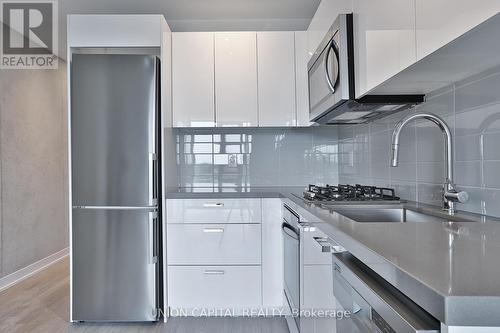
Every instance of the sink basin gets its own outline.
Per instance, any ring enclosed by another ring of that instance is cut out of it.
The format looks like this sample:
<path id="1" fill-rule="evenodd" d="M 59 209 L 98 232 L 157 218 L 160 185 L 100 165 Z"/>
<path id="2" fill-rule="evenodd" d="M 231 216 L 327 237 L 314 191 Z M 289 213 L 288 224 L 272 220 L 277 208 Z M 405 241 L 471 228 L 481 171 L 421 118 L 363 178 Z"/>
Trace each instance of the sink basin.
<path id="1" fill-rule="evenodd" d="M 404 222 L 446 222 L 450 221 L 459 222 L 471 222 L 473 221 L 456 216 L 450 216 L 443 212 L 425 212 L 413 210 L 406 207 L 399 206 L 395 207 L 380 206 L 380 207 L 369 206 L 369 207 L 358 205 L 360 206 L 338 207 L 331 207 L 331 209 L 339 214 L 344 216 L 357 222 L 395 222 L 399 223 Z"/>

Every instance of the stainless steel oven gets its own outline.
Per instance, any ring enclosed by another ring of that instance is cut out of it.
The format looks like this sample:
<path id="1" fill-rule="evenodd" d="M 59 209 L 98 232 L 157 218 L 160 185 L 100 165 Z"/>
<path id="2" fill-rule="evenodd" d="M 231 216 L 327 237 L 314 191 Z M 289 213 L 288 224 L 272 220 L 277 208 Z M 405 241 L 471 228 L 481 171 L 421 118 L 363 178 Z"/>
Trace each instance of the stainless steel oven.
<path id="1" fill-rule="evenodd" d="M 360 261 L 347 252 L 333 254 L 333 273 L 334 295 L 342 310 L 348 312 L 350 316 L 341 320 L 337 320 L 336 332 L 383 333 L 436 333 L 440 331 L 440 322 L 433 317 Z"/>
<path id="2" fill-rule="evenodd" d="M 300 295 L 301 272 L 300 251 L 300 217 L 291 209 L 287 205 L 283 205 L 283 218 L 282 229 L 284 241 L 284 292 L 290 314 L 287 319 L 290 331 L 300 332 L 300 306 L 301 302 Z"/>

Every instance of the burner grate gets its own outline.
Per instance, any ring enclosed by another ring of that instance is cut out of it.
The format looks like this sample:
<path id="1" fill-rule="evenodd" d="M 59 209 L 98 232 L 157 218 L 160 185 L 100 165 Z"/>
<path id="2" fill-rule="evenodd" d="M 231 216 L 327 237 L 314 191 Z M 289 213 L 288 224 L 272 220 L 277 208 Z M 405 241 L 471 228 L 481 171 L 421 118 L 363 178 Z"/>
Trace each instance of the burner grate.
<path id="1" fill-rule="evenodd" d="M 335 186 L 328 185 L 324 186 L 313 185 L 309 185 L 304 194 L 305 199 L 313 201 L 391 201 L 400 200 L 400 198 L 395 195 L 395 190 L 391 188 L 387 188 L 372 186 L 367 186 L 358 184 L 354 185 L 344 184 L 339 184 Z"/>

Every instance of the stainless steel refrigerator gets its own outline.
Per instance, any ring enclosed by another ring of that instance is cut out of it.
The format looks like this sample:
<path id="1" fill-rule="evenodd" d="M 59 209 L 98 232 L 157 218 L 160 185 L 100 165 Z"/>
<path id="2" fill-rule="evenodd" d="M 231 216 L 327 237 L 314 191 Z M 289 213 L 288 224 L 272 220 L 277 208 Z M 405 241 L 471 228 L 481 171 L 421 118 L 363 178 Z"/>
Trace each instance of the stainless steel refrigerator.
<path id="1" fill-rule="evenodd" d="M 71 196 L 72 200 L 71 245 L 71 320 L 76 321 L 156 321 L 161 307 L 159 246 L 160 223 L 159 172 L 159 90 L 159 61 L 155 56 L 123 54 L 73 54 L 70 67 L 71 97 L 70 127 L 71 135 Z"/>

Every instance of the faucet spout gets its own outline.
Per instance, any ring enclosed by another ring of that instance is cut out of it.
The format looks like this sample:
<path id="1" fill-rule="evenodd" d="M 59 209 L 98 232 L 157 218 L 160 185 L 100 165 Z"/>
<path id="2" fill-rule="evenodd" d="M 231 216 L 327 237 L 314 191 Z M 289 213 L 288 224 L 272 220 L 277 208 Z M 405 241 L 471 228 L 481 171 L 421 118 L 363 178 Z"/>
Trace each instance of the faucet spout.
<path id="1" fill-rule="evenodd" d="M 407 124 L 414 120 L 421 119 L 426 119 L 437 125 L 441 130 L 443 134 L 445 142 L 445 176 L 443 200 L 443 205 L 451 215 L 455 213 L 455 202 L 464 202 L 468 200 L 468 196 L 466 192 L 457 192 L 453 180 L 453 144 L 451 132 L 445 121 L 436 115 L 427 113 L 411 114 L 404 118 L 396 125 L 392 135 L 392 146 L 391 167 L 398 167 L 399 153 L 399 146 L 400 136 L 403 129 Z"/>
<path id="2" fill-rule="evenodd" d="M 399 144 L 397 143 L 393 143 L 392 146 L 391 167 L 396 167 L 398 166 L 399 156 Z"/>

